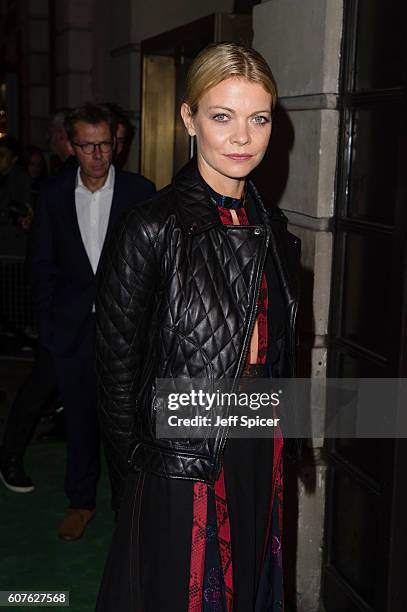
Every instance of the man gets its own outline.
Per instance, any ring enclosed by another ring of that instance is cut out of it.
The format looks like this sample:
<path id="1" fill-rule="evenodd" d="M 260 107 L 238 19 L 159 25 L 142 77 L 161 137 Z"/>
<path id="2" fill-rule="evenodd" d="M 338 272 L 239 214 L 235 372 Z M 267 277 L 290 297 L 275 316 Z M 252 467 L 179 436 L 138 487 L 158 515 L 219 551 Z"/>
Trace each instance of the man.
<path id="1" fill-rule="evenodd" d="M 50 118 L 48 126 L 48 140 L 51 153 L 50 160 L 50 170 L 52 175 L 59 173 L 64 170 L 76 168 L 77 164 L 76 157 L 72 153 L 64 124 L 66 116 L 70 113 L 70 109 L 66 108 L 61 108 L 53 113 Z"/>
<path id="2" fill-rule="evenodd" d="M 127 162 L 132 142 L 134 138 L 135 130 L 129 118 L 129 116 L 121 106 L 113 103 L 104 103 L 104 106 L 115 116 L 117 121 L 116 138 L 116 145 L 114 153 L 114 161 L 115 165 L 123 169 Z"/>
<path id="3" fill-rule="evenodd" d="M 18 143 L 12 136 L 3 136 L 0 140 L 0 255 L 24 257 L 26 249 L 26 234 L 24 230 L 31 215 L 30 204 L 30 177 L 18 163 L 20 148 Z"/>
<path id="4" fill-rule="evenodd" d="M 46 405 L 56 401 L 59 395 L 58 382 L 52 356 L 42 342 L 41 337 L 38 344 L 34 363 L 30 373 L 18 391 L 9 412 L 2 445 L 0 452 L 0 481 L 10 490 L 17 493 L 26 493 L 34 490 L 34 485 L 30 477 L 24 471 L 24 455 L 33 433 Z M 51 151 L 50 166 L 53 174 L 68 170 L 76 171 L 77 167 L 77 161 L 70 148 L 64 124 L 64 119 L 71 110 L 66 108 L 57 111 L 51 115 L 48 126 L 48 132 L 49 146 Z M 28 231 L 32 220 L 33 211 L 30 207 L 29 214 L 21 218 L 21 226 Z M 28 187 L 28 198 L 30 195 L 30 181 L 27 175 Z M 25 236 L 21 236 L 20 241 L 25 240 Z M 0 168 L 1 166 L 1 147 L 0 149 Z M 24 184 L 20 178 L 19 183 Z"/>
<path id="5" fill-rule="evenodd" d="M 57 381 L 52 357 L 40 341 L 37 348 L 35 360 L 31 372 L 18 391 L 10 409 L 0 452 L 0 480 L 9 490 L 19 493 L 26 493 L 34 490 L 33 482 L 25 472 L 23 459 L 26 448 L 45 406 L 56 399 L 58 394 Z M 8 177 L 9 183 L 7 191 L 9 201 L 13 205 L 4 205 L 4 195 L 0 195 L 0 216 L 2 220 L 0 228 L 0 254 L 25 256 L 26 238 L 33 216 L 33 209 L 28 204 L 32 195 L 29 176 L 17 163 L 19 144 L 10 137 L 0 139 L 0 176 L 9 169 Z M 54 145 L 61 155 L 70 155 L 61 141 L 54 133 Z M 6 292 L 15 293 L 15 286 L 7 287 L 8 278 L 6 274 L 1 283 Z M 2 313 L 2 327 L 7 327 L 7 313 Z M 7 227 L 4 222 L 3 214 L 9 220 Z M 0 186 L 0 194 L 4 191 Z"/>
<path id="6" fill-rule="evenodd" d="M 61 539 L 70 540 L 79 538 L 95 512 L 96 489 L 100 468 L 99 433 L 96 412 L 96 385 L 94 369 L 94 346 L 95 324 L 94 307 L 98 264 L 103 246 L 122 212 L 132 204 L 150 197 L 154 190 L 153 184 L 139 175 L 127 173 L 114 168 L 112 158 L 115 145 L 116 123 L 114 116 L 100 105 L 87 105 L 68 113 L 65 122 L 70 152 L 77 157 L 78 169 L 63 172 L 49 181 L 43 191 L 33 229 L 33 240 L 31 263 L 34 300 L 38 316 L 40 339 L 53 356 L 65 412 L 67 448 L 65 491 L 69 501 L 69 509 L 58 531 Z"/>
<path id="7" fill-rule="evenodd" d="M 26 253 L 26 236 L 32 216 L 32 210 L 30 206 L 30 178 L 19 163 L 20 147 L 18 141 L 10 136 L 2 136 L 0 140 L 0 256 L 7 259 L 23 261 Z M 0 333 L 11 333 L 15 334 L 18 328 L 13 300 L 15 292 L 15 280 L 3 264 L 0 268 L 0 284 L 2 292 L 0 303 Z"/>
<path id="8" fill-rule="evenodd" d="M 18 142 L 10 136 L 0 137 L 0 256 L 24 259 L 26 252 L 26 230 L 30 223 L 32 210 L 29 205 L 30 195 L 30 177 L 18 163 L 20 150 Z M 14 452 L 7 457 L 7 466 L 4 465 L 4 451 L 2 450 L 0 460 L 0 480 L 5 484 L 4 471 L 9 480 L 8 488 L 19 487 L 25 492 L 32 490 L 32 482 L 24 473 L 23 467 L 19 459 Z M 16 288 L 12 278 L 0 269 L 0 282 L 5 298 L 2 302 L 7 305 L 7 299 L 15 294 Z M 12 321 L 13 309 L 10 307 L 0 312 L 0 331 L 16 331 Z M 12 423 L 8 435 L 12 435 L 15 428 Z M 13 415 L 18 420 L 17 412 L 12 411 Z M 24 421 L 20 422 L 24 430 Z M 7 437 L 7 429 L 4 439 Z"/>

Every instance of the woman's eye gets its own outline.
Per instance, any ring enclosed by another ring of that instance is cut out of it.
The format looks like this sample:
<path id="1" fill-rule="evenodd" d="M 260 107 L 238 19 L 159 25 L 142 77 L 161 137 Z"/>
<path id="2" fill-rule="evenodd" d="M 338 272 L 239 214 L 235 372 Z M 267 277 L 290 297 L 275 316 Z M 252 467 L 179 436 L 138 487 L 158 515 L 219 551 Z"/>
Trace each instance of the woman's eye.
<path id="1" fill-rule="evenodd" d="M 215 115 L 211 118 L 214 119 L 214 120 L 219 122 L 223 122 L 227 121 L 228 117 L 226 114 L 223 113 L 219 113 Z"/>
<path id="2" fill-rule="evenodd" d="M 270 120 L 267 117 L 258 115 L 253 117 L 253 122 L 260 125 L 265 125 L 263 124 L 269 123 Z"/>

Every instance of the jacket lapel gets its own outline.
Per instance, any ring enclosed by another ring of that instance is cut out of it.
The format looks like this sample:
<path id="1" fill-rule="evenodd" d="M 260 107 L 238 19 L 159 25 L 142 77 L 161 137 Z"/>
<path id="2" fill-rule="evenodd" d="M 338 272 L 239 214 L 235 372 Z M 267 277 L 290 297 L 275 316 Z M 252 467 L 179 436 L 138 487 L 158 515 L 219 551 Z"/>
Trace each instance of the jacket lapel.
<path id="1" fill-rule="evenodd" d="M 120 203 L 127 200 L 121 196 L 122 187 L 123 188 L 119 170 L 115 168 L 115 179 L 114 184 L 112 201 L 109 216 L 108 224 L 105 237 L 104 244 L 105 244 L 109 237 L 122 210 Z"/>
<path id="2" fill-rule="evenodd" d="M 98 267 L 95 274 L 88 256 L 82 237 L 79 225 L 79 222 L 76 210 L 75 192 L 76 182 L 76 171 L 67 173 L 64 189 L 65 195 L 64 202 L 64 206 L 67 216 L 69 222 L 69 226 L 73 228 L 72 235 L 73 247 L 80 256 L 84 262 L 92 276 L 96 276 L 98 271 L 101 258 L 99 260 Z M 115 169 L 115 178 L 112 202 L 110 210 L 108 224 L 104 243 L 102 248 L 102 252 L 116 222 L 122 211 L 121 202 L 125 202 L 126 198 L 122 198 L 121 191 L 123 188 L 119 170 Z"/>
<path id="3" fill-rule="evenodd" d="M 195 157 L 175 176 L 173 181 L 179 210 L 183 224 L 187 232 L 196 234 L 216 226 L 223 226 L 215 207 L 211 203 L 209 193 L 199 173 Z M 295 258 L 294 253 L 289 253 L 290 249 L 295 249 L 296 245 L 289 243 L 289 234 L 286 228 L 287 224 L 287 217 L 277 208 L 267 212 L 257 189 L 250 180 L 248 187 L 258 207 L 262 221 L 269 228 L 270 236 L 270 247 L 287 301 L 288 307 L 298 300 L 298 282 L 296 271 L 290 267 L 290 263 Z"/>
<path id="4" fill-rule="evenodd" d="M 99 268 L 103 253 L 106 245 L 121 214 L 126 207 L 128 200 L 128 194 L 123 193 L 123 183 L 120 171 L 115 167 L 115 177 L 114 184 L 112 201 L 109 216 L 108 224 L 104 241 L 96 272 L 96 277 L 98 274 Z"/>
<path id="5" fill-rule="evenodd" d="M 72 246 L 73 252 L 78 253 L 79 257 L 83 260 L 83 265 L 87 267 L 89 272 L 93 275 L 93 271 L 81 234 L 76 209 L 75 193 L 76 181 L 76 169 L 73 171 L 66 172 L 64 190 L 63 207 L 64 207 L 67 220 L 67 228 L 71 227 Z"/>
<path id="6" fill-rule="evenodd" d="M 290 235 L 287 229 L 287 219 L 280 209 L 275 207 L 270 210 L 265 209 L 262 199 L 253 183 L 249 180 L 249 188 L 258 204 L 264 223 L 268 226 L 270 234 L 270 243 L 269 247 L 274 260 L 287 301 L 289 307 L 298 299 L 299 291 L 297 273 L 297 266 L 290 266 L 290 264 L 295 258 L 295 253 L 288 251 L 296 249 L 296 245 L 290 241 Z"/>
<path id="7" fill-rule="evenodd" d="M 223 226 L 215 206 L 211 202 L 209 193 L 204 182 L 199 173 L 197 166 L 196 159 L 194 158 L 174 177 L 173 184 L 176 194 L 179 212 L 181 216 L 182 222 L 187 233 L 199 233 L 215 226 Z"/>

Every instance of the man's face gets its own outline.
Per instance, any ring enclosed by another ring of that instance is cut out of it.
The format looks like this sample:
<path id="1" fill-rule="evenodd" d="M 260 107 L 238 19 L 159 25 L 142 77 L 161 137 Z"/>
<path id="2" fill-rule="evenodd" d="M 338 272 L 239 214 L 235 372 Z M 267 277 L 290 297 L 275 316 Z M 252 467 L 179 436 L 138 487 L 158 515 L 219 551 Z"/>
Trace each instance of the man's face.
<path id="1" fill-rule="evenodd" d="M 120 123 L 119 123 L 117 127 L 116 134 L 116 155 L 119 156 L 123 150 L 124 146 L 126 142 L 126 128 L 124 124 Z"/>
<path id="2" fill-rule="evenodd" d="M 99 180 L 107 177 L 111 163 L 114 143 L 111 134 L 109 126 L 105 121 L 94 125 L 83 121 L 78 121 L 75 125 L 75 136 L 73 142 L 68 143 L 72 154 L 76 155 L 82 174 L 90 179 Z M 94 147 L 94 151 L 86 154 L 80 145 L 85 145 L 99 144 L 103 146 Z"/>
<path id="3" fill-rule="evenodd" d="M 60 126 L 51 125 L 49 129 L 49 145 L 52 152 L 55 155 L 62 161 L 65 161 L 71 154 L 69 148 L 67 136 L 66 132 L 64 128 Z"/>
<path id="4" fill-rule="evenodd" d="M 17 160 L 17 159 L 8 148 L 4 146 L 0 146 L 0 176 L 5 176 L 10 172 Z"/>

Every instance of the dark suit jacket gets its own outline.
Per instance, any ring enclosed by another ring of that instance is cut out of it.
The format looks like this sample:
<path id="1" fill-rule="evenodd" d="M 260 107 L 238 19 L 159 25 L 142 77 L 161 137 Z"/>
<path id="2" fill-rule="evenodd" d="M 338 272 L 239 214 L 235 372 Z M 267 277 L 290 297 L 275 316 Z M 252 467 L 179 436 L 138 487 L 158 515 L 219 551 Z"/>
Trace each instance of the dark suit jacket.
<path id="1" fill-rule="evenodd" d="M 75 191 L 76 169 L 71 169 L 48 180 L 42 190 L 30 241 L 29 257 L 30 261 L 30 272 L 33 298 L 38 320 L 40 339 L 43 345 L 56 355 L 71 355 L 77 350 L 90 322 L 96 293 L 96 286 L 98 271 L 94 274 L 81 237 L 75 203 Z M 105 246 L 113 228 L 122 214 L 129 206 L 149 198 L 155 190 L 153 184 L 142 176 L 122 171 L 116 168 L 113 197 L 105 242 Z"/>

